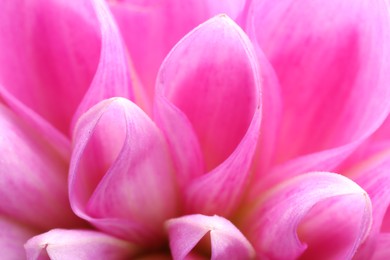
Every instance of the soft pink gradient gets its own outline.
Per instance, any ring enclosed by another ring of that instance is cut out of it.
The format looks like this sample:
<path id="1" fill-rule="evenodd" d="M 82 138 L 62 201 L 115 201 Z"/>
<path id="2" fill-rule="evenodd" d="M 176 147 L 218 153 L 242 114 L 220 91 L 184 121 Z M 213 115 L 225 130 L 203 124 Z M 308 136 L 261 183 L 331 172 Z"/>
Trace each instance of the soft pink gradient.
<path id="1" fill-rule="evenodd" d="M 390 259 L 390 59 L 390 3 L 386 0 L 329 0 L 279 0 L 189 1 L 161 0 L 79 0 L 5 0 L 0 2 L 0 222 L 0 257 L 6 259 L 352 259 Z"/>

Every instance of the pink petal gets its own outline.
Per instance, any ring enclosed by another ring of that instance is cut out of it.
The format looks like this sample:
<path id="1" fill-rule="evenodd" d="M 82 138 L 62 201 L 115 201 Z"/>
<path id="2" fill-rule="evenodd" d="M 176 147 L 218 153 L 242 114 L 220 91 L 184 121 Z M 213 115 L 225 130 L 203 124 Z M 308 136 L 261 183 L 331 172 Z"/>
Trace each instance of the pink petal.
<path id="1" fill-rule="evenodd" d="M 187 33 L 198 25 L 214 15 L 223 12 L 233 17 L 237 16 L 244 3 L 244 0 L 224 1 L 220 1 L 188 0 L 184 2 L 180 0 L 148 1 L 132 1 L 109 1 L 111 10 L 120 28 L 136 70 L 140 77 L 150 101 L 153 100 L 156 77 L 159 67 L 164 58 L 175 44 Z"/>
<path id="2" fill-rule="evenodd" d="M 373 217 L 373 222 L 369 237 L 359 250 L 358 254 L 359 258 L 355 257 L 357 259 L 367 259 L 371 257 L 377 240 L 377 237 L 381 231 L 386 213 L 390 205 L 390 149 L 386 149 L 367 158 L 348 170 L 344 170 L 343 173 L 349 176 L 367 192 L 370 197 L 372 203 Z"/>
<path id="3" fill-rule="evenodd" d="M 374 260 L 380 260 L 389 259 L 390 257 L 390 233 L 383 233 L 379 236 L 376 247 L 375 252 L 371 259 Z"/>
<path id="4" fill-rule="evenodd" d="M 60 260 L 75 259 L 89 259 L 126 259 L 133 256 L 137 249 L 132 245 L 124 241 L 99 232 L 88 230 L 71 230 L 55 229 L 45 233 L 31 238 L 25 245 L 28 260 L 29 259 L 56 259 Z"/>
<path id="5" fill-rule="evenodd" d="M 270 167 L 272 166 L 272 157 L 275 151 L 278 134 L 278 130 L 280 126 L 281 117 L 283 108 L 280 90 L 280 86 L 276 74 L 271 65 L 264 55 L 264 54 L 256 42 L 254 44 L 260 64 L 261 70 L 260 70 L 262 81 L 262 117 L 259 141 L 257 145 L 257 153 L 255 157 L 254 164 L 256 168 L 255 173 L 263 173 L 268 172 Z"/>
<path id="6" fill-rule="evenodd" d="M 178 43 L 163 63 L 159 73 L 156 91 L 155 113 L 157 122 L 165 134 L 169 142 L 177 168 L 179 181 L 186 195 L 187 208 L 190 212 L 215 213 L 226 215 L 236 206 L 241 196 L 248 175 L 248 171 L 258 138 L 261 118 L 260 85 L 258 75 L 258 69 L 257 58 L 247 37 L 239 27 L 225 15 L 221 15 L 209 20 L 192 31 Z"/>
<path id="7" fill-rule="evenodd" d="M 2 259 L 25 259 L 25 252 L 23 246 L 28 239 L 34 235 L 34 232 L 30 229 L 21 224 L 14 221 L 3 216 L 0 216 L 0 241 L 1 255 Z"/>
<path id="8" fill-rule="evenodd" d="M 388 44 L 390 40 L 388 3 L 381 1 L 372 2 L 368 0 L 354 1 L 338 1 L 332 0 L 325 3 L 321 0 L 299 1 L 284 0 L 277 4 L 272 1 L 252 1 L 248 23 L 249 28 L 253 25 L 256 39 L 273 65 L 281 83 L 284 108 L 283 118 L 279 133 L 278 144 L 274 159 L 275 163 L 280 163 L 295 157 L 320 151 L 342 147 L 346 149 L 332 150 L 333 155 L 327 153 L 328 160 L 342 159 L 356 147 L 347 147 L 353 142 L 361 142 L 377 129 L 389 113 L 390 103 L 389 73 L 390 65 Z M 310 159 L 315 165 L 315 159 L 324 164 L 321 155 Z"/>
<path id="9" fill-rule="evenodd" d="M 66 135 L 60 131 L 49 122 L 47 121 L 34 111 L 28 107 L 19 100 L 13 96 L 0 84 L 0 102 L 2 103 L 15 113 L 19 118 L 28 124 L 32 128 L 36 129 L 47 141 L 51 145 L 57 150 L 61 157 L 68 158 L 70 157 L 70 141 Z"/>
<path id="10" fill-rule="evenodd" d="M 150 119 L 146 116 L 144 112 L 130 101 L 122 98 L 115 98 L 100 102 L 81 117 L 75 129 L 74 142 L 74 148 L 70 168 L 69 184 L 71 205 L 75 213 L 108 233 L 139 243 L 149 243 L 158 242 L 162 233 L 162 223 L 168 218 L 172 217 L 176 210 L 175 185 L 173 177 L 171 159 L 163 135 Z"/>
<path id="11" fill-rule="evenodd" d="M 199 215 L 189 215 L 167 221 L 166 225 L 169 235 L 171 252 L 174 259 L 185 259 L 203 237 L 210 235 L 211 244 L 211 259 L 249 259 L 254 257 L 254 249 L 248 241 L 242 234 L 229 220 L 215 215 L 211 216 Z"/>
<path id="12" fill-rule="evenodd" d="M 336 174 L 318 172 L 301 175 L 283 183 L 258 199 L 257 205 L 248 205 L 248 211 L 242 220 L 242 229 L 255 248 L 260 258 L 275 259 L 295 259 L 299 257 L 310 259 L 319 259 L 319 257 L 326 259 L 351 259 L 358 247 L 366 238 L 370 229 L 371 221 L 371 204 L 366 192 L 348 178 Z"/>
<path id="13" fill-rule="evenodd" d="M 133 99 L 131 78 L 129 73 L 130 69 L 128 64 L 127 55 L 121 36 L 105 1 L 101 0 L 96 0 L 91 3 L 98 19 L 102 37 L 101 50 L 99 64 L 95 75 L 86 95 L 84 97 L 73 118 L 73 123 L 76 123 L 79 117 L 90 108 L 101 100 L 117 96 Z"/>
<path id="14" fill-rule="evenodd" d="M 12 95 L 63 132 L 68 134 L 69 124 L 76 109 L 91 81 L 98 63 L 100 44 L 98 30 L 98 26 L 91 7 L 88 1 L 80 1 L 52 0 L 24 1 L 0 1 L 0 30 L 2 34 L 0 45 L 0 84 Z"/>
<path id="15" fill-rule="evenodd" d="M 351 144 L 327 150 L 298 157 L 276 166 L 271 164 L 272 168 L 268 168 L 268 171 L 264 171 L 262 168 L 258 168 L 256 174 L 256 178 L 252 183 L 252 185 L 249 191 L 248 200 L 250 201 L 256 198 L 274 186 L 285 180 L 304 173 L 316 170 L 321 171 L 326 171 L 330 169 L 334 169 L 353 152 L 359 144 L 359 142 L 353 142 Z"/>
<path id="16" fill-rule="evenodd" d="M 38 228 L 65 227 L 72 225 L 78 225 L 80 221 L 73 213 L 70 208 L 66 182 L 67 180 L 68 158 L 62 156 L 60 152 L 45 139 L 40 133 L 26 124 L 0 103 L 0 153 L 2 156 L 0 160 L 0 214 L 8 216 Z"/>
<path id="17" fill-rule="evenodd" d="M 377 140 L 385 140 L 389 141 L 390 139 L 390 115 L 388 115 L 387 119 L 385 121 L 374 135 L 374 139 Z"/>

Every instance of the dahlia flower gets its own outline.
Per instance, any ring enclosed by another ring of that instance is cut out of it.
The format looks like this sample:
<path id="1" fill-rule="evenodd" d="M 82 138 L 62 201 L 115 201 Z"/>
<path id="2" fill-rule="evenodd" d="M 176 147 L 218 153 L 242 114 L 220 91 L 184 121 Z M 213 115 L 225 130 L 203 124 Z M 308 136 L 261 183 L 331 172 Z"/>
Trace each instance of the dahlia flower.
<path id="1" fill-rule="evenodd" d="M 107 1 L 99 0 L 2 0 L 0 4 L 0 245 L 0 259 L 330 259 L 390 259 L 390 88 L 390 3 L 386 0 L 235 0 L 227 1 L 187 0 L 144 1 L 140 0 Z"/>

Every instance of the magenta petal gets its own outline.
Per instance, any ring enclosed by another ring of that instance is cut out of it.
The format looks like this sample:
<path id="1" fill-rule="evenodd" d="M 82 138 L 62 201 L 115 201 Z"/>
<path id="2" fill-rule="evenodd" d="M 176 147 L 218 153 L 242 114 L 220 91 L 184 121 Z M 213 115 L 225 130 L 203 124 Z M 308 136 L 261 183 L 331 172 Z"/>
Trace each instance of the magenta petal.
<path id="1" fill-rule="evenodd" d="M 169 220 L 166 224 L 169 236 L 172 255 L 174 259 L 185 259 L 204 236 L 209 235 L 211 243 L 211 259 L 249 259 L 254 257 L 254 249 L 248 241 L 236 227 L 231 222 L 224 218 L 217 216 L 193 215 L 188 215 L 186 216 Z"/>
<path id="2" fill-rule="evenodd" d="M 367 237 L 371 224 L 371 204 L 366 192 L 350 179 L 337 174 L 317 172 L 301 175 L 283 183 L 259 199 L 257 206 L 250 206 L 249 211 L 242 220 L 242 229 L 255 248 L 260 258 L 277 259 L 295 259 L 299 257 L 310 259 L 321 257 L 327 259 L 351 259 L 358 247 Z"/>
<path id="3" fill-rule="evenodd" d="M 156 77 L 159 67 L 164 58 L 175 44 L 187 33 L 201 23 L 213 16 L 219 13 L 226 13 L 232 17 L 236 17 L 243 6 L 244 0 L 216 1 L 194 0 L 187 0 L 184 2 L 180 0 L 148 1 L 131 1 L 109 1 L 111 10 L 120 28 L 136 70 L 145 88 L 150 100 L 153 100 Z"/>
<path id="4" fill-rule="evenodd" d="M 260 70 L 262 81 L 262 117 L 259 141 L 257 145 L 257 152 L 255 158 L 255 172 L 260 174 L 267 173 L 272 165 L 274 153 L 275 152 L 278 135 L 278 130 L 280 126 L 282 111 L 283 107 L 280 90 L 280 85 L 274 70 L 262 51 L 259 47 L 256 42 L 254 44 L 259 61 L 261 70 Z"/>
<path id="5" fill-rule="evenodd" d="M 367 0 L 357 1 L 353 0 L 337 1 L 306 0 L 297 2 L 290 0 L 281 1 L 275 4 L 273 0 L 259 1 L 253 0 L 247 26 L 254 26 L 256 39 L 273 65 L 281 83 L 284 108 L 283 119 L 279 134 L 275 162 L 279 163 L 295 157 L 329 149 L 333 149 L 364 140 L 377 129 L 389 113 L 390 84 L 390 59 L 390 49 L 387 45 L 390 41 L 388 1 L 378 1 L 374 2 Z M 351 150 L 335 150 L 329 161 Z"/>
<path id="6" fill-rule="evenodd" d="M 68 137 L 58 129 L 49 122 L 47 121 L 34 111 L 21 102 L 13 96 L 0 84 L 0 101 L 16 114 L 19 118 L 28 124 L 43 136 L 50 145 L 54 146 L 60 155 L 65 158 L 69 158 L 70 154 L 70 141 Z"/>
<path id="7" fill-rule="evenodd" d="M 79 220 L 73 213 L 70 208 L 66 183 L 67 179 L 68 158 L 63 156 L 56 148 L 46 141 L 45 137 L 42 137 L 40 133 L 26 124 L 0 103 L 0 134 L 1 138 L 0 153 L 2 156 L 0 160 L 0 214 L 6 215 L 40 229 L 45 229 L 58 226 L 65 227 L 78 224 Z"/>
<path id="8" fill-rule="evenodd" d="M 161 132 L 142 110 L 130 101 L 122 98 L 115 98 L 100 102 L 81 117 L 75 129 L 73 142 L 74 148 L 70 168 L 69 184 L 71 205 L 76 214 L 103 230 L 107 232 L 132 241 L 153 243 L 159 240 L 162 233 L 162 223 L 168 218 L 172 217 L 176 209 L 175 184 L 172 171 L 172 164 L 165 141 Z"/>
<path id="9" fill-rule="evenodd" d="M 34 237 L 27 241 L 25 248 L 28 259 L 55 259 L 61 260 L 74 259 L 87 260 L 92 259 L 126 259 L 129 257 L 133 256 L 136 251 L 135 247 L 127 242 L 96 231 L 82 230 L 71 230 L 55 229 L 45 233 Z"/>
<path id="10" fill-rule="evenodd" d="M 340 163 L 348 157 L 359 144 L 358 142 L 353 142 L 351 144 L 319 152 L 298 157 L 281 164 L 273 167 L 267 171 L 257 172 L 256 181 L 254 181 L 249 193 L 249 200 L 257 198 L 258 196 L 274 186 L 285 180 L 310 171 L 325 171 L 336 168 Z"/>
<path id="11" fill-rule="evenodd" d="M 27 240 L 35 234 L 32 230 L 10 219 L 0 216 L 0 237 L 1 259 L 25 259 L 25 253 L 23 245 Z"/>
<path id="12" fill-rule="evenodd" d="M 389 259 L 390 257 L 390 233 L 381 233 L 378 238 L 377 243 L 374 254 L 370 259 L 375 260 L 380 260 Z"/>
<path id="13" fill-rule="evenodd" d="M 75 123 L 81 114 L 85 112 L 91 107 L 96 104 L 101 100 L 117 96 L 132 99 L 133 97 L 133 92 L 131 79 L 129 74 L 130 70 L 127 54 L 120 34 L 106 3 L 102 0 L 91 1 L 99 23 L 102 39 L 102 43 L 99 64 L 97 70 L 90 87 L 89 88 L 73 118 L 73 123 Z"/>
<path id="14" fill-rule="evenodd" d="M 383 222 L 390 205 L 390 149 L 389 149 L 376 153 L 357 164 L 348 170 L 344 170 L 343 173 L 349 176 L 367 192 L 370 197 L 372 204 L 373 218 L 373 222 L 369 237 L 359 250 L 358 253 L 359 259 L 367 259 L 371 257 L 377 241 L 377 238 L 383 227 Z"/>
<path id="15" fill-rule="evenodd" d="M 178 43 L 162 64 L 157 83 L 155 109 L 156 120 L 168 139 L 178 171 L 178 178 L 182 188 L 186 193 L 187 209 L 192 212 L 227 214 L 236 206 L 248 175 L 248 171 L 258 138 L 261 118 L 260 83 L 258 76 L 259 70 L 255 53 L 249 40 L 245 34 L 231 19 L 224 15 L 219 15 L 209 20 L 192 31 Z"/>
<path id="16" fill-rule="evenodd" d="M 2 35 L 0 43 L 0 84 L 13 96 L 53 125 L 63 133 L 68 134 L 70 122 L 75 111 L 90 83 L 97 68 L 100 46 L 98 27 L 89 1 L 42 0 L 32 1 L 0 1 L 0 30 Z"/>

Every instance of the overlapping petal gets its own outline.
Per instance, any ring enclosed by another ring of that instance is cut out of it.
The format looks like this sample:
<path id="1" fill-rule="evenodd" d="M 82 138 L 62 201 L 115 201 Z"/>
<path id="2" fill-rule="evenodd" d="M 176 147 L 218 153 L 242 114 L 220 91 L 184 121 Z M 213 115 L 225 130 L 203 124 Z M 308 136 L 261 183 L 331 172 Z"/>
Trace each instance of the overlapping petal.
<path id="1" fill-rule="evenodd" d="M 179 42 L 164 62 L 159 73 L 156 91 L 155 113 L 157 122 L 167 137 L 174 157 L 178 172 L 178 178 L 185 196 L 187 210 L 194 212 L 228 214 L 237 204 L 248 176 L 248 171 L 257 141 L 261 118 L 260 85 L 258 70 L 257 58 L 247 37 L 242 31 L 231 19 L 223 14 L 209 20 L 195 29 Z"/>
<path id="2" fill-rule="evenodd" d="M 187 33 L 201 23 L 213 16 L 221 12 L 226 13 L 231 17 L 237 17 L 244 4 L 244 0 L 224 1 L 220 1 L 188 0 L 184 2 L 180 0 L 150 1 L 139 0 L 141 1 L 110 1 L 110 8 L 120 28 L 136 70 L 139 75 L 143 85 L 149 98 L 149 103 L 153 100 L 156 77 L 157 73 L 162 62 L 173 46 Z"/>
<path id="3" fill-rule="evenodd" d="M 67 157 L 63 157 L 61 153 L 52 145 L 48 143 L 40 133 L 25 123 L 7 108 L 0 104 L 0 153 L 3 155 L 0 160 L 0 214 L 5 215 L 40 229 L 55 227 L 67 227 L 71 225 L 78 225 L 80 222 L 70 209 L 67 193 L 66 181 L 67 179 Z"/>
<path id="4" fill-rule="evenodd" d="M 107 5 L 104 0 L 93 0 L 91 2 L 95 13 L 99 22 L 99 26 L 101 33 L 101 50 L 98 68 L 95 74 L 92 82 L 73 118 L 73 123 L 75 123 L 79 117 L 91 107 L 104 99 L 115 97 L 123 97 L 133 100 L 133 90 L 130 72 L 130 68 L 127 53 L 117 26 L 115 23 Z"/>
<path id="5" fill-rule="evenodd" d="M 35 111 L 30 108 L 16 98 L 11 94 L 0 84 L 0 102 L 6 106 L 11 110 L 22 120 L 32 128 L 39 132 L 48 144 L 52 146 L 57 150 L 61 157 L 69 158 L 71 153 L 70 144 L 69 138 L 62 132 L 45 119 Z"/>
<path id="6" fill-rule="evenodd" d="M 25 253 L 23 245 L 27 240 L 35 234 L 35 232 L 29 228 L 15 221 L 0 215 L 0 241 L 1 255 L 3 259 L 16 260 L 25 258 Z"/>
<path id="7" fill-rule="evenodd" d="M 298 1 L 283 0 L 276 4 L 272 1 L 253 1 L 248 15 L 247 29 L 252 38 L 258 42 L 273 66 L 280 81 L 283 104 L 283 113 L 273 160 L 274 164 L 285 163 L 265 174 L 271 176 L 261 184 L 263 190 L 282 180 L 287 175 L 291 176 L 314 170 L 327 171 L 332 170 L 350 154 L 358 145 L 372 134 L 381 124 L 389 113 L 390 105 L 387 101 L 390 97 L 389 77 L 390 62 L 387 58 L 390 54 L 387 44 L 390 40 L 388 2 L 382 1 L 373 2 L 365 0 L 357 1 Z"/>
<path id="8" fill-rule="evenodd" d="M 169 220 L 166 224 L 169 236 L 172 255 L 174 259 L 185 259 L 200 241 L 204 238 L 208 236 L 210 237 L 211 249 L 211 259 L 249 259 L 254 258 L 255 254 L 253 247 L 237 228 L 227 219 L 214 215 L 215 216 L 195 215 L 189 215 L 178 218 Z"/>
<path id="9" fill-rule="evenodd" d="M 295 259 L 300 256 L 304 259 L 351 259 L 358 247 L 365 239 L 369 232 L 371 224 L 371 204 L 366 192 L 350 179 L 337 174 L 316 172 L 298 176 L 281 184 L 268 193 L 259 198 L 258 205 L 251 205 L 243 219 L 241 229 L 251 242 L 260 258 L 279 259 Z"/>
<path id="10" fill-rule="evenodd" d="M 17 0 L 13 1 L 0 1 L 0 30 L 2 37 L 0 44 L 0 84 L 13 96 L 64 133 L 68 134 L 70 122 L 75 111 L 90 83 L 97 67 L 100 47 L 100 38 L 97 21 L 89 1 L 80 1 L 76 2 L 63 0 L 55 1 L 29 1 Z"/>
<path id="11" fill-rule="evenodd" d="M 74 140 L 74 148 L 70 168 L 69 184 L 71 205 L 76 214 L 108 233 L 139 243 L 152 243 L 160 240 L 162 233 L 162 223 L 168 218 L 172 217 L 176 210 L 175 181 L 173 176 L 171 159 L 163 135 L 145 113 L 132 102 L 122 98 L 114 98 L 99 103 L 81 117 L 75 129 Z"/>
<path id="12" fill-rule="evenodd" d="M 85 230 L 71 230 L 55 229 L 32 238 L 25 244 L 26 253 L 28 259 L 56 259 L 60 260 L 75 259 L 85 260 L 94 259 L 127 259 L 133 256 L 137 251 L 133 245 L 127 242 L 97 231 Z"/>

